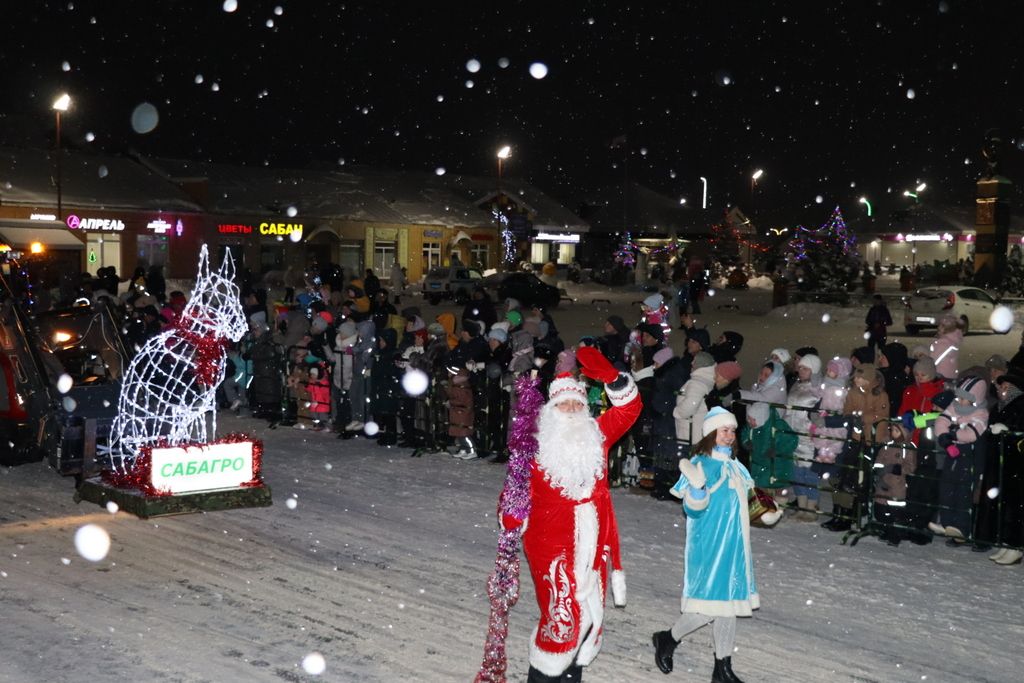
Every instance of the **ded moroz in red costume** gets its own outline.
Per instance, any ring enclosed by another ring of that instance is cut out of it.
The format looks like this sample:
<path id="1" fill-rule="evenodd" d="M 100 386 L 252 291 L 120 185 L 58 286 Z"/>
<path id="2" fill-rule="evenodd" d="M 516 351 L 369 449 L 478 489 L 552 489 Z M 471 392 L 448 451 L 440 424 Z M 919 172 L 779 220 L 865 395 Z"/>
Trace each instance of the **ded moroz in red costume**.
<path id="1" fill-rule="evenodd" d="M 541 616 L 530 641 L 530 666 L 547 676 L 558 676 L 571 667 L 589 665 L 600 651 L 609 562 L 614 605 L 625 606 L 626 593 L 619 549 L 619 537 L 607 479 L 607 450 L 633 425 L 643 407 L 634 383 L 627 375 L 620 375 L 603 359 L 592 359 L 584 353 L 581 363 L 586 374 L 607 383 L 606 392 L 613 407 L 595 420 L 585 410 L 565 414 L 555 406 L 565 400 L 577 400 L 586 405 L 586 387 L 566 373 L 552 381 L 548 401 L 541 413 L 537 434 L 538 450 L 531 474 L 531 508 L 523 540 Z M 515 520 L 505 519 L 506 526 Z"/>

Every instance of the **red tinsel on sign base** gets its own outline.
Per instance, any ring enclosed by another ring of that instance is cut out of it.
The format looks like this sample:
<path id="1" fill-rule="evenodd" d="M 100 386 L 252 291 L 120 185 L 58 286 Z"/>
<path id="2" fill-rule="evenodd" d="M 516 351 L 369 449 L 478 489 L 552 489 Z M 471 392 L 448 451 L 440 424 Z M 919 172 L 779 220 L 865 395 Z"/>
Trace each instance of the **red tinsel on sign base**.
<path id="1" fill-rule="evenodd" d="M 159 443 L 142 447 L 131 468 L 125 473 L 105 471 L 100 475 L 104 481 L 117 488 L 137 490 L 147 496 L 160 497 L 174 495 L 169 491 L 154 487 L 151 482 L 152 449 L 171 447 L 165 443 Z M 250 481 L 239 484 L 242 489 L 263 486 L 262 470 L 263 442 L 243 433 L 232 433 L 205 444 L 196 443 L 180 444 L 172 447 L 186 448 L 220 444 L 252 442 L 253 477 Z"/>
<path id="2" fill-rule="evenodd" d="M 227 347 L 227 340 L 214 337 L 201 335 L 187 328 L 181 318 L 173 325 L 180 337 L 192 345 L 195 349 L 193 362 L 197 381 L 200 385 L 208 387 L 216 385 L 220 380 L 220 374 L 223 368 L 225 351 Z"/>

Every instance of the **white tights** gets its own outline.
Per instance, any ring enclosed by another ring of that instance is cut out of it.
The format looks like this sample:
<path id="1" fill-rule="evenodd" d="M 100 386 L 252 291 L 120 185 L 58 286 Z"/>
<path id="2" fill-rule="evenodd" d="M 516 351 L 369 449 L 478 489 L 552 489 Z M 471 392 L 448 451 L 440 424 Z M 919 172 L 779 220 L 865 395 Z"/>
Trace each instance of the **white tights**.
<path id="1" fill-rule="evenodd" d="M 683 613 L 672 627 L 671 632 L 673 639 L 677 642 L 687 635 L 712 622 L 715 656 L 719 659 L 731 656 L 734 648 L 736 629 L 736 616 L 720 617 L 709 617 L 704 615 L 691 613 Z"/>

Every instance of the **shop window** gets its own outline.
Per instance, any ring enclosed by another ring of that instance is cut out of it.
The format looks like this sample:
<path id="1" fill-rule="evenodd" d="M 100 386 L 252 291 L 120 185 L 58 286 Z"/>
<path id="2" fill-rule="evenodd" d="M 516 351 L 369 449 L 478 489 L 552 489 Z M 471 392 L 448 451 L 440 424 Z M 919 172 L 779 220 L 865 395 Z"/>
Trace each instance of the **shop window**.
<path id="1" fill-rule="evenodd" d="M 94 274 L 102 267 L 114 266 L 117 270 L 122 270 L 121 257 L 121 238 L 119 234 L 111 233 L 101 233 L 89 232 L 87 236 L 86 247 L 87 251 L 88 271 Z M 134 268 L 136 264 L 126 264 L 125 267 Z"/>
<path id="2" fill-rule="evenodd" d="M 423 272 L 426 273 L 433 269 L 441 266 L 441 244 L 438 242 L 423 242 L 422 254 Z"/>
<path id="3" fill-rule="evenodd" d="M 487 244 L 483 244 L 473 243 L 470 249 L 471 265 L 481 269 L 485 269 L 488 267 L 489 247 Z"/>
<path id="4" fill-rule="evenodd" d="M 549 256 L 550 244 L 546 242 L 536 242 L 531 245 L 530 259 L 531 263 L 540 264 L 548 262 Z"/>
<path id="5" fill-rule="evenodd" d="M 561 243 L 557 245 L 558 247 L 558 256 L 557 263 L 567 265 L 572 263 L 576 255 L 576 244 L 572 243 Z"/>
<path id="6" fill-rule="evenodd" d="M 168 261 L 168 240 L 166 236 L 156 235 L 143 235 L 139 234 L 137 238 L 137 258 L 136 265 L 159 266 L 166 266 Z"/>
<path id="7" fill-rule="evenodd" d="M 396 258 L 396 242 L 376 242 L 374 246 L 374 273 L 379 277 L 388 277 L 390 273 L 390 269 Z"/>
<path id="8" fill-rule="evenodd" d="M 284 269 L 284 251 L 283 247 L 265 245 L 261 245 L 260 250 L 260 269 L 262 273 L 272 270 Z"/>

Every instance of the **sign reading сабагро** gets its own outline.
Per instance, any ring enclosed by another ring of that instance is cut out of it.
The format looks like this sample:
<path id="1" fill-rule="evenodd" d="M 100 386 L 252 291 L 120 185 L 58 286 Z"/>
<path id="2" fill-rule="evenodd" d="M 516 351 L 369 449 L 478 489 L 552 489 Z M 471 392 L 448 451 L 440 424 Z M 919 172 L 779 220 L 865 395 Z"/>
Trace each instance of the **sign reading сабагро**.
<path id="1" fill-rule="evenodd" d="M 168 491 L 173 494 L 213 490 L 238 487 L 253 480 L 253 442 L 237 442 L 185 447 L 153 448 L 151 452 L 151 483 L 156 489 Z"/>

